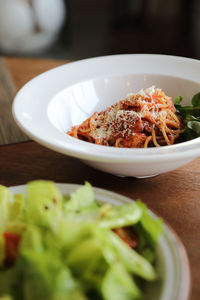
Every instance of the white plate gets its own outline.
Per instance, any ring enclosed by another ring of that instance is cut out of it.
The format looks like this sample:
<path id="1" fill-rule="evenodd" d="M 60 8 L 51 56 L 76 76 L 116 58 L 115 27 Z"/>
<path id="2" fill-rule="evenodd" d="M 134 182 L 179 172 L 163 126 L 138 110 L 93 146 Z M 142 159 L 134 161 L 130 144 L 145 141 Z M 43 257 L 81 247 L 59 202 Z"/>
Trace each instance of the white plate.
<path id="1" fill-rule="evenodd" d="M 186 58 L 161 55 L 144 55 L 121 55 L 92 58 L 64 65 L 44 73 L 32 80 L 21 89 L 14 100 L 13 109 L 14 118 L 22 130 L 34 140 L 47 147 L 56 151 L 79 158 L 91 166 L 107 172 L 123 176 L 135 176 L 139 177 L 150 176 L 170 171 L 186 164 L 200 155 L 200 138 L 179 144 L 157 148 L 141 149 L 125 149 L 92 144 L 70 137 L 66 133 L 74 125 L 80 124 L 83 120 L 91 116 L 94 111 L 100 111 L 115 102 L 126 97 L 127 93 L 133 92 L 155 85 L 163 90 L 174 99 L 181 94 L 184 98 L 184 104 L 189 104 L 193 95 L 200 91 L 200 61 Z"/>
<path id="2" fill-rule="evenodd" d="M 188 259 L 183 245 L 175 233 L 165 224 L 163 233 L 159 240 L 158 247 L 158 262 L 156 268 L 161 277 L 161 280 L 157 282 L 149 284 L 149 288 L 148 286 L 147 289 L 148 298 L 144 299 L 153 300 L 189 300 L 190 282 L 190 273 Z M 95 193 L 96 200 L 100 202 L 107 202 L 116 205 L 133 202 L 133 200 L 124 196 L 98 188 L 93 188 Z M 68 194 L 78 189 L 81 185 L 71 184 L 57 184 L 57 186 L 63 194 Z M 14 193 L 25 193 L 25 185 L 8 188 Z M 156 216 L 152 212 L 151 213 L 155 218 Z"/>

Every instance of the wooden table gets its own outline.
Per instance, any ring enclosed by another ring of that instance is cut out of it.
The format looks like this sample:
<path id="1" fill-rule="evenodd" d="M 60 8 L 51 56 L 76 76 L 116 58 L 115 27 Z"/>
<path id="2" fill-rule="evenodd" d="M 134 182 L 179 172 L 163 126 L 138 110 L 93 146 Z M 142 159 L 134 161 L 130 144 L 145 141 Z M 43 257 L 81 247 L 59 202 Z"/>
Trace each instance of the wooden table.
<path id="1" fill-rule="evenodd" d="M 56 153 L 43 147 L 32 141 L 23 142 L 0 146 L 0 164 L 1 168 L 0 177 L 0 184 L 11 186 L 25 183 L 34 179 L 50 179 L 59 182 L 78 183 L 82 184 L 87 179 L 92 185 L 120 193 L 133 199 L 140 198 L 152 209 L 163 217 L 174 229 L 183 241 L 189 257 L 191 267 L 192 283 L 192 287 L 191 300 L 200 300 L 200 198 L 200 159 L 197 159 L 186 166 L 174 171 L 152 178 L 145 179 L 125 178 L 121 178 L 92 169 L 76 159 Z M 29 59 L 9 58 L 4 61 L 9 69 L 14 83 L 18 89 L 27 81 L 39 73 L 53 67 L 65 63 L 62 61 L 43 60 Z"/>

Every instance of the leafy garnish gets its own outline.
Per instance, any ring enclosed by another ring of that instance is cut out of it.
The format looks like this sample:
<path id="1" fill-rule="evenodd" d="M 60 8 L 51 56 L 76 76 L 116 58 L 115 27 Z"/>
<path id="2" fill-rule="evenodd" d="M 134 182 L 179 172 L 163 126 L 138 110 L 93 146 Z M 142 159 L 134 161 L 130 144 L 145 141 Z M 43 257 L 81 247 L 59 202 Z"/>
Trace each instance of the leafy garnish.
<path id="1" fill-rule="evenodd" d="M 176 109 L 181 116 L 183 121 L 185 125 L 184 138 L 184 140 L 191 140 L 200 137 L 200 92 L 193 96 L 192 101 L 191 100 L 192 105 L 190 106 L 182 106 L 181 103 L 183 99 L 182 96 L 178 96 L 174 104 Z"/>
<path id="2" fill-rule="evenodd" d="M 196 94 L 195 94 L 192 99 L 192 105 L 195 107 L 199 107 L 200 105 L 200 92 Z"/>
<path id="3" fill-rule="evenodd" d="M 182 96 L 178 96 L 176 99 L 174 104 L 177 105 L 179 105 L 182 101 Z"/>
<path id="4" fill-rule="evenodd" d="M 198 134 L 199 137 L 200 135 L 200 121 L 189 121 L 187 124 L 188 128 L 194 131 Z"/>

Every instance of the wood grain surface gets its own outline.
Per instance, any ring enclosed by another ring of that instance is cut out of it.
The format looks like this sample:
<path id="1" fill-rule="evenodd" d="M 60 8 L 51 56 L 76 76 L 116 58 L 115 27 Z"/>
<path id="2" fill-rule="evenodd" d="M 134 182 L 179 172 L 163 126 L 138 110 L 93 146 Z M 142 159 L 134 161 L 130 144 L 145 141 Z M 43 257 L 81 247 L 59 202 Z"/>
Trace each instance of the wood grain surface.
<path id="1" fill-rule="evenodd" d="M 12 75 L 13 80 L 18 90 L 25 84 L 36 76 L 46 71 L 51 69 L 69 62 L 70 61 L 61 60 L 45 59 L 27 58 L 19 57 L 21 58 L 11 57 L 6 57 L 5 61 Z"/>
<path id="2" fill-rule="evenodd" d="M 33 78 L 39 74 L 50 69 L 66 63 L 66 61 L 52 60 L 37 59 L 23 58 L 18 58 L 10 57 L 5 59 L 0 58 L 0 108 L 1 106 L 0 115 L 0 145 L 20 142 L 25 141 L 29 139 L 19 128 L 16 124 L 13 118 L 12 113 L 12 103 L 17 91 L 26 83 Z"/>
<path id="3" fill-rule="evenodd" d="M 23 141 L 28 139 L 21 131 L 16 124 L 13 118 L 12 113 L 12 102 L 14 97 L 16 93 L 16 88 L 9 71 L 4 60 L 0 58 L 0 114 L 0 144 L 6 144 L 18 142 Z"/>
<path id="4" fill-rule="evenodd" d="M 54 152 L 43 147 L 32 141 L 19 144 L 0 146 L 0 164 L 1 168 L 0 177 L 0 183 L 8 186 L 19 185 L 35 179 L 48 179 L 63 183 L 74 183 L 83 184 L 87 179 L 92 185 L 119 193 L 134 199 L 140 198 L 152 209 L 171 225 L 181 239 L 187 251 L 191 267 L 192 281 L 192 291 L 191 300 L 199 300 L 200 292 L 200 286 L 199 282 L 200 276 L 200 238 L 199 234 L 200 222 L 200 207 L 199 203 L 200 197 L 200 159 L 196 160 L 184 167 L 174 171 L 156 177 L 144 179 L 128 178 L 123 178 L 104 173 L 87 166 L 79 160 Z"/>

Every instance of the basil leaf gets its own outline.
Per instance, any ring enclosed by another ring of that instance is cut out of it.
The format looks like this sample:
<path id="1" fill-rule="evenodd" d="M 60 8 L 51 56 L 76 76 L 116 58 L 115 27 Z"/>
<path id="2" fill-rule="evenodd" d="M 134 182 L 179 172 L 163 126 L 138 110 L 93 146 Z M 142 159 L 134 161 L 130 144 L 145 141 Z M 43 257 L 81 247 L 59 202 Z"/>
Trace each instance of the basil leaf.
<path id="1" fill-rule="evenodd" d="M 187 124 L 187 126 L 188 128 L 193 130 L 197 135 L 198 136 L 200 137 L 200 121 L 189 121 Z"/>
<path id="2" fill-rule="evenodd" d="M 194 95 L 191 102 L 192 105 L 188 106 L 182 106 L 181 104 L 182 100 L 182 96 L 178 96 L 175 101 L 174 105 L 177 111 L 180 115 L 184 124 L 185 124 L 185 130 L 183 134 L 184 140 L 189 140 L 194 139 L 198 137 L 200 137 L 200 92 L 198 92 L 198 93 Z"/>
<path id="3" fill-rule="evenodd" d="M 194 139 L 198 137 L 198 135 L 191 129 L 187 127 L 186 128 L 183 135 L 184 139 L 184 141 L 186 141 Z"/>
<path id="4" fill-rule="evenodd" d="M 200 92 L 196 94 L 195 94 L 192 99 L 192 105 L 195 107 L 200 106 Z"/>
<path id="5" fill-rule="evenodd" d="M 182 101 L 182 96 L 178 96 L 175 101 L 174 103 L 175 105 L 179 105 Z"/>
<path id="6" fill-rule="evenodd" d="M 176 108 L 183 118 L 184 119 L 185 119 L 189 116 L 200 117 L 200 107 L 187 106 L 183 106 L 183 107 L 179 105 L 175 105 L 175 109 Z"/>
<path id="7" fill-rule="evenodd" d="M 199 123 L 200 119 L 200 115 L 199 117 L 196 117 L 192 115 L 187 114 L 189 115 L 186 116 L 186 120 L 189 121 L 198 121 Z"/>

